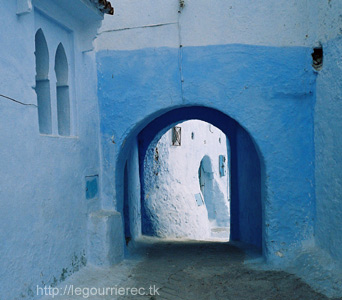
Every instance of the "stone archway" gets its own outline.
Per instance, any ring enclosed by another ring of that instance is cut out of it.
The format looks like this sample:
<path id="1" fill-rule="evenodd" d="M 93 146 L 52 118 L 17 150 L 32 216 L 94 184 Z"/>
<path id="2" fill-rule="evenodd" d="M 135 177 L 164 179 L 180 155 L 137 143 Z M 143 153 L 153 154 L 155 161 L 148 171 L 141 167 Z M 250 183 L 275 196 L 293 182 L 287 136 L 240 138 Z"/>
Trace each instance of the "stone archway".
<path id="1" fill-rule="evenodd" d="M 181 76 L 180 71 L 179 48 L 148 48 L 124 51 L 101 51 L 97 53 L 98 93 L 101 128 L 101 207 L 123 212 L 123 178 L 124 163 L 131 155 L 133 149 L 143 155 L 145 145 L 171 124 L 194 118 L 210 122 L 230 136 L 231 143 L 231 199 L 232 239 L 249 242 L 261 248 L 268 261 L 283 265 L 292 263 L 293 255 L 300 253 L 314 236 L 315 204 L 314 139 L 315 73 L 306 71 L 311 68 L 311 49 L 303 47 L 290 47 L 286 48 L 228 44 L 214 46 L 182 47 Z M 131 189 L 139 200 L 140 190 L 138 181 Z M 142 172 L 133 163 L 127 172 L 133 174 Z M 261 217 L 253 215 L 252 210 L 260 212 Z M 284 57 L 292 64 L 284 64 Z M 234 173 L 240 179 L 235 182 Z M 135 232 L 140 232 L 137 224 Z M 260 180 L 252 179 L 259 176 Z"/>
<path id="2" fill-rule="evenodd" d="M 134 166 L 135 174 L 128 176 L 132 182 L 140 181 L 140 195 L 136 194 L 130 205 L 136 207 L 132 210 L 137 210 L 141 209 L 141 199 L 144 199 L 145 194 L 144 182 L 140 180 L 144 175 L 143 161 L 149 146 L 157 143 L 161 136 L 174 125 L 182 121 L 193 119 L 202 120 L 212 124 L 225 133 L 230 142 L 231 162 L 231 239 L 240 241 L 254 245 L 260 249 L 263 249 L 263 219 L 262 190 L 261 164 L 259 156 L 253 140 L 247 131 L 233 119 L 217 110 L 206 107 L 194 106 L 190 107 L 183 107 L 174 109 L 162 114 L 145 125 L 143 129 L 129 137 L 118 158 L 117 165 L 117 197 L 121 203 L 123 172 L 122 162 L 133 160 L 139 161 L 139 166 Z M 141 217 L 143 225 L 147 231 L 150 231 L 143 208 Z M 138 227 L 139 220 L 131 216 L 131 228 Z M 123 209 L 122 204 L 118 204 L 119 212 Z M 135 152 L 135 157 L 130 156 L 130 153 Z M 135 171 L 139 169 L 139 174 Z"/>

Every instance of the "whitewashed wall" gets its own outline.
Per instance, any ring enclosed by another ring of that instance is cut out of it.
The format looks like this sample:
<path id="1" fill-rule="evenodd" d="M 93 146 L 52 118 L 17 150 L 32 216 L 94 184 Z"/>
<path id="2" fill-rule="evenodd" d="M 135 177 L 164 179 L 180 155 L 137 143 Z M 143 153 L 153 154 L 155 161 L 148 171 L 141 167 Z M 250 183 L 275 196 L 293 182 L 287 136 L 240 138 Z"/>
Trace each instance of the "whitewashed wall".
<path id="1" fill-rule="evenodd" d="M 227 144 L 226 137 L 219 129 L 208 123 L 197 120 L 191 120 L 176 125 L 181 128 L 181 146 L 172 146 L 172 129 L 166 132 L 159 141 L 156 148 L 148 150 L 144 164 L 145 207 L 154 232 L 159 237 L 183 237 L 199 239 L 205 239 L 211 237 L 211 228 L 221 226 L 229 227 L 229 196 L 228 171 L 225 176 L 220 176 L 219 169 L 219 155 L 224 155 L 227 159 Z M 199 168 L 202 160 L 206 155 L 210 161 L 210 166 L 205 166 L 205 171 L 209 171 L 207 176 L 211 178 L 206 180 L 206 191 L 203 196 L 205 204 L 198 206 L 194 195 L 201 193 L 199 178 Z M 214 215 L 209 221 L 208 210 L 212 210 Z M 228 160 L 226 160 L 224 169 L 228 169 Z"/>
<path id="2" fill-rule="evenodd" d="M 42 1 L 34 1 L 33 6 L 17 14 L 17 3 L 30 3 L 30 1 L 8 1 L 0 0 L 1 14 L 0 39 L 0 95 L 0 150 L 0 175 L 2 179 L 0 187 L 0 298 L 6 300 L 19 299 L 30 299 L 38 297 L 36 288 L 57 284 L 84 266 L 88 262 L 87 235 L 87 216 L 91 200 L 94 205 L 92 209 L 100 208 L 98 186 L 94 187 L 93 199 L 86 199 L 86 186 L 87 176 L 100 175 L 98 142 L 99 122 L 96 92 L 96 74 L 94 53 L 90 52 L 94 36 L 102 17 L 95 9 L 90 9 L 81 1 L 73 1 L 71 6 L 64 2 L 46 0 Z M 48 60 L 53 131 L 49 134 L 40 134 L 38 122 L 37 93 L 36 95 L 35 34 L 41 27 L 47 42 L 49 56 Z M 70 136 L 58 135 L 57 124 L 55 58 L 57 47 L 62 42 L 66 50 L 69 73 L 69 87 L 71 103 L 71 124 L 72 130 Z M 78 11 L 77 18 L 72 11 Z M 87 19 L 87 26 L 82 22 Z"/>

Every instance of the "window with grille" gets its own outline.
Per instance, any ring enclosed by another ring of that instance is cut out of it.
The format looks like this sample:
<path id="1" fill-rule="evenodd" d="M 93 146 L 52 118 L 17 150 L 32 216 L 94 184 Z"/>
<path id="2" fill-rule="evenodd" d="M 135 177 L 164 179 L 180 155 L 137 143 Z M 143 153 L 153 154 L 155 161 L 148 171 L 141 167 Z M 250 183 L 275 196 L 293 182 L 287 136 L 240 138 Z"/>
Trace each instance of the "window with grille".
<path id="1" fill-rule="evenodd" d="M 172 146 L 181 146 L 181 127 L 179 127 L 175 126 L 174 128 L 173 126 L 172 133 Z"/>

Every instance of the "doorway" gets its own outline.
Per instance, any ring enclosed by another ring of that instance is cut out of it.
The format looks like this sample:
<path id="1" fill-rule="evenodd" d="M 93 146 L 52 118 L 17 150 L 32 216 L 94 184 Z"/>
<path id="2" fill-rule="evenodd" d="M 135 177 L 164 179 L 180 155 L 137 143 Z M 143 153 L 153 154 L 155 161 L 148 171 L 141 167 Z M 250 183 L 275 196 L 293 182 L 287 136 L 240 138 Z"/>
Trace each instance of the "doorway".
<path id="1" fill-rule="evenodd" d="M 262 249 L 263 231 L 262 218 L 263 214 L 262 201 L 262 189 L 260 159 L 253 140 L 247 131 L 233 119 L 217 110 L 205 107 L 196 106 L 192 107 L 182 107 L 171 110 L 157 117 L 153 117 L 147 124 L 139 127 L 140 129 L 127 138 L 125 145 L 121 150 L 118 159 L 119 167 L 122 157 L 126 159 L 132 156 L 132 151 L 138 156 L 133 158 L 139 165 L 133 169 L 139 172 L 128 172 L 129 181 L 140 181 L 140 200 L 136 195 L 130 203 L 139 203 L 141 214 L 136 214 L 129 222 L 135 225 L 140 222 L 142 235 L 156 235 L 156 228 L 150 220 L 160 215 L 156 206 L 149 212 L 144 204 L 145 198 L 150 199 L 150 188 L 144 179 L 154 172 L 159 175 L 159 171 L 164 169 L 160 159 L 161 149 L 157 147 L 158 142 L 164 134 L 182 122 L 189 120 L 200 120 L 211 124 L 223 132 L 229 141 L 229 151 L 230 155 L 226 157 L 229 168 L 227 175 L 230 179 L 229 201 L 230 207 L 230 218 L 229 222 L 230 234 L 230 240 L 243 242 L 254 245 L 261 250 Z M 201 160 L 203 155 L 194 168 L 195 172 L 194 179 L 199 193 L 201 193 L 198 173 Z M 149 155 L 154 157 L 155 165 L 151 168 L 147 168 L 144 164 L 145 160 Z M 217 157 L 213 160 L 213 165 L 219 167 L 219 158 Z M 118 181 L 118 196 L 124 188 Z M 189 132 L 190 140 L 199 136 Z M 182 135 L 181 144 L 184 145 L 184 132 L 182 128 Z M 118 178 L 123 178 L 120 172 L 120 168 L 117 169 Z M 167 214 L 169 218 L 175 220 L 173 214 Z M 159 198 L 160 202 L 167 200 Z M 174 146 L 177 150 L 180 146 Z"/>

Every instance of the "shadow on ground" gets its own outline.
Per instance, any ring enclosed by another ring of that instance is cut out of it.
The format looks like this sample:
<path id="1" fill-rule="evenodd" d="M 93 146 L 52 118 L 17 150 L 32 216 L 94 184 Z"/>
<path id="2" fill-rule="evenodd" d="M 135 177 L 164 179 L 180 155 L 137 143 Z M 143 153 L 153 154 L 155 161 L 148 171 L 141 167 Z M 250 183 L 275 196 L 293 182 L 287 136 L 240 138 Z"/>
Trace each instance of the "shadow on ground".
<path id="1" fill-rule="evenodd" d="M 93 300 L 138 299 L 160 300 L 164 299 L 173 300 L 183 299 L 188 300 L 301 300 L 329 300 L 326 296 L 314 291 L 311 287 L 295 276 L 285 272 L 259 270 L 244 263 L 246 258 L 255 262 L 260 255 L 251 249 L 238 244 L 239 248 L 232 243 L 213 241 L 192 241 L 184 240 L 170 241 L 144 237 L 140 240 L 129 243 L 129 257 L 117 265 L 109 267 L 100 267 L 89 265 L 81 269 L 55 288 L 57 293 L 54 297 L 50 294 L 42 299 L 47 300 L 55 299 L 72 300 L 89 299 Z M 144 295 L 138 295 L 136 289 L 140 289 Z M 65 293 L 71 289 L 72 293 Z M 342 298 L 335 298 L 335 300 L 342 300 Z M 109 289 L 108 293 L 103 290 Z M 78 288 L 79 293 L 75 293 Z"/>
<path id="2" fill-rule="evenodd" d="M 264 271 L 254 270 L 244 264 L 245 255 L 243 251 L 230 243 L 186 241 L 163 241 L 151 242 L 145 239 L 145 241 L 137 242 L 130 250 L 146 257 L 132 269 L 130 277 L 125 286 L 145 287 L 147 291 L 151 285 L 159 288 L 158 294 L 153 295 L 153 288 L 151 294 L 145 297 L 133 296 L 126 296 L 121 299 L 167 299 L 174 300 L 178 299 L 195 300 L 203 299 L 228 300 L 244 300 L 248 299 L 259 300 L 296 300 L 319 300 L 330 299 L 316 292 L 309 286 L 297 277 L 286 272 L 274 271 Z"/>

